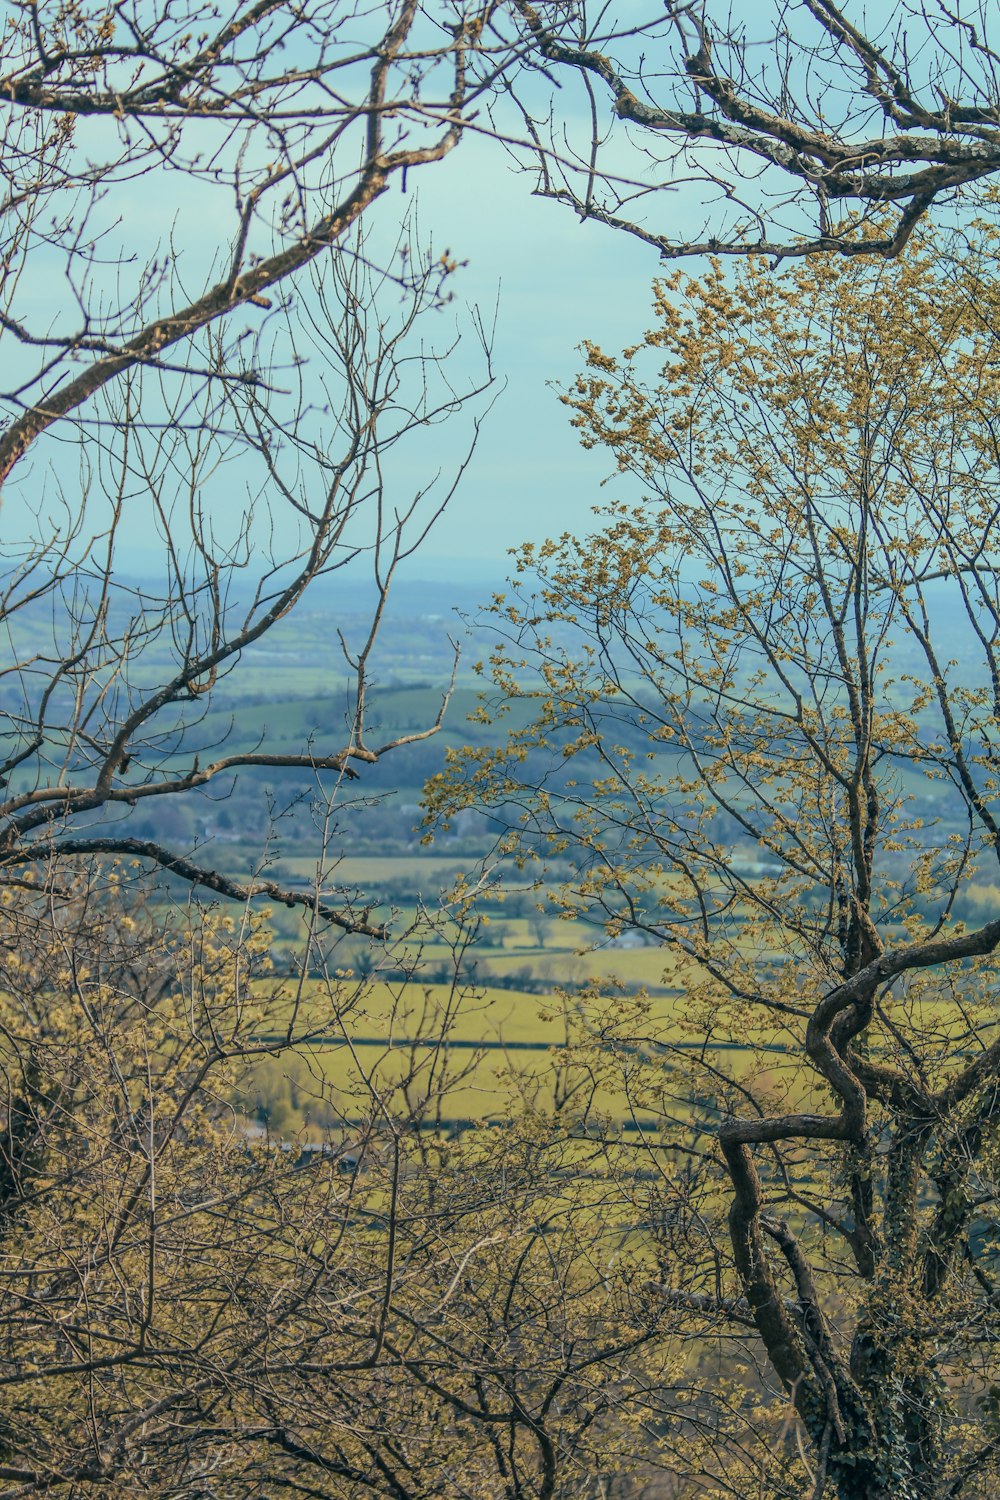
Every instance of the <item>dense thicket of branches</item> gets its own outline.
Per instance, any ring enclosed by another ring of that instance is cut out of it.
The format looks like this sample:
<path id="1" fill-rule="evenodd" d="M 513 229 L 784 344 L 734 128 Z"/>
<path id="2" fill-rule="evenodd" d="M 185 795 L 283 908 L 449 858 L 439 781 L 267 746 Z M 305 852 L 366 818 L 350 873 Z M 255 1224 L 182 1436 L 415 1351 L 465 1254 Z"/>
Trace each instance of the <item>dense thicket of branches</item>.
<path id="1" fill-rule="evenodd" d="M 607 1494 L 608 1476 L 629 1460 L 629 1434 L 648 1423 L 647 1464 L 657 1459 L 656 1429 L 684 1361 L 663 1334 L 670 1314 L 650 1302 L 619 1255 L 627 1231 L 626 1202 L 560 1134 L 532 1121 L 449 1141 L 425 1127 L 448 1105 L 455 1079 L 444 1059 L 417 1047 L 376 1087 L 351 1054 L 350 1038 L 370 988 L 342 977 L 304 999 L 299 985 L 268 980 L 267 930 L 219 916 L 143 908 L 119 866 L 54 904 L 18 895 L 17 934 L 0 952 L 0 1494 L 214 1497 L 394 1495 L 399 1500 Z M 306 1113 L 328 1121 L 324 1136 L 272 1138 L 244 1115 L 250 1069 L 318 1035 L 340 1043 L 340 1058 L 299 1078 Z M 448 1016 L 427 1016 L 441 1047 L 448 1040 Z M 285 1047 L 260 1039 L 282 1023 Z"/>

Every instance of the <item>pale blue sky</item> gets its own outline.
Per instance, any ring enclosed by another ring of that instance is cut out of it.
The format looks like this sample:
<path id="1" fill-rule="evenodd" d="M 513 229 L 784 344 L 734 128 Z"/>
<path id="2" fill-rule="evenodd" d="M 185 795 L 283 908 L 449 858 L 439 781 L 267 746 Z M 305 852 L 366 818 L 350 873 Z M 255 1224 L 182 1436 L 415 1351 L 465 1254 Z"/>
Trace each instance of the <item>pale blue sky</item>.
<path id="1" fill-rule="evenodd" d="M 590 507 L 611 497 L 599 484 L 612 467 L 605 455 L 583 451 L 550 382 L 567 383 L 583 364 L 577 346 L 586 337 L 617 351 L 651 323 L 651 284 L 661 265 L 650 247 L 593 223 L 583 224 L 560 206 L 531 197 L 531 177 L 509 170 L 493 142 L 467 141 L 443 166 L 425 174 L 419 187 L 421 224 L 440 246 L 468 264 L 455 279 L 456 301 L 477 302 L 486 315 L 498 303 L 494 359 L 497 376 L 507 383 L 484 427 L 475 458 L 447 516 L 429 540 L 422 560 L 425 572 L 459 556 L 493 572 L 502 567 L 506 549 L 516 543 L 590 526 Z M 661 200 L 665 209 L 679 203 L 673 195 Z"/>
<path id="2" fill-rule="evenodd" d="M 660 266 L 652 248 L 593 223 L 582 224 L 567 210 L 531 196 L 532 175 L 515 171 L 497 141 L 469 134 L 444 162 L 411 173 L 406 195 L 397 183 L 365 218 L 374 251 L 394 245 L 401 221 L 417 202 L 419 236 L 466 265 L 453 277 L 454 302 L 440 317 L 441 340 L 448 342 L 455 326 L 469 325 L 468 307 L 477 304 L 486 324 L 496 315 L 493 360 L 499 393 L 459 492 L 406 572 L 410 576 L 501 580 L 509 547 L 566 530 L 587 530 L 593 523 L 591 507 L 613 497 L 600 483 L 611 467 L 605 454 L 584 452 L 551 385 L 570 381 L 583 362 L 576 346 L 587 337 L 616 350 L 635 339 L 650 323 L 651 283 Z M 143 263 L 177 246 L 184 248 L 175 265 L 182 295 L 193 296 L 219 272 L 229 229 L 229 201 L 190 181 L 153 173 L 106 199 L 98 211 L 106 227 L 103 274 L 134 279 Z M 79 453 L 54 430 L 3 496 L 7 536 L 25 536 L 35 529 L 24 508 L 39 510 L 43 530 L 61 525 L 60 488 L 71 504 L 80 487 Z M 387 472 L 403 503 L 440 468 L 446 477 L 465 451 L 469 425 L 459 418 L 399 445 Z M 136 495 L 127 508 L 119 565 L 132 572 L 158 573 L 164 556 L 146 505 Z M 39 320 L 74 314 L 59 257 L 46 267 L 43 250 L 28 292 L 27 312 Z M 658 221 L 678 234 L 684 230 L 683 195 L 662 194 L 656 203 Z M 458 382 L 481 375 L 482 359 L 471 337 L 449 367 Z M 222 496 L 223 504 L 242 505 L 238 470 Z M 300 278 L 298 293 L 308 296 L 308 278 Z"/>
<path id="3" fill-rule="evenodd" d="M 410 175 L 408 194 L 391 190 L 365 220 L 372 245 L 393 244 L 403 215 L 417 205 L 420 238 L 465 264 L 453 278 L 453 304 L 440 315 L 441 341 L 448 342 L 455 327 L 470 329 L 469 306 L 477 305 L 488 324 L 496 314 L 493 361 L 499 394 L 460 489 L 406 573 L 410 578 L 468 576 L 470 580 L 501 580 L 507 566 L 506 551 L 518 542 L 591 526 L 590 508 L 611 496 L 599 486 L 610 467 L 605 455 L 583 451 L 550 383 L 569 381 L 583 363 L 576 346 L 586 337 L 618 350 L 650 324 L 651 284 L 660 264 L 651 248 L 593 223 L 581 224 L 569 211 L 531 196 L 532 177 L 514 172 L 497 142 L 471 136 L 444 162 Z M 404 500 L 439 468 L 446 476 L 464 452 L 470 427 L 460 418 L 434 427 L 424 443 L 409 438 L 396 452 L 388 471 Z M 161 199 L 145 195 L 141 183 L 127 208 L 125 229 L 136 255 L 153 254 L 165 231 Z M 124 565 L 139 572 L 156 571 L 163 550 L 138 512 L 123 529 Z M 169 207 L 177 239 L 193 246 L 206 241 L 197 190 Z M 472 336 L 453 358 L 454 378 L 480 376 L 483 362 Z M 663 208 L 680 210 L 679 197 L 661 198 Z M 189 268 L 197 268 L 197 251 L 187 250 Z"/>

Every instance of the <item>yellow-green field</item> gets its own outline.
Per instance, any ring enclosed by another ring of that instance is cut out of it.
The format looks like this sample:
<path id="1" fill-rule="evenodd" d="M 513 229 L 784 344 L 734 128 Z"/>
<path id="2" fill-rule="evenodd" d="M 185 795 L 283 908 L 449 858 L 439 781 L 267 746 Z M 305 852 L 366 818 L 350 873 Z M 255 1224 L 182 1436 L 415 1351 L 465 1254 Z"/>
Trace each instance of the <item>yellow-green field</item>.
<path id="1" fill-rule="evenodd" d="M 712 1071 L 706 1073 L 698 1056 L 698 1028 L 690 1023 L 683 998 L 675 994 L 644 998 L 617 993 L 548 997 L 509 990 L 370 980 L 275 981 L 259 992 L 263 1010 L 262 1035 L 281 1042 L 296 999 L 295 1033 L 302 1039 L 290 1052 L 257 1065 L 246 1085 L 248 1107 L 285 1099 L 280 1126 L 337 1117 L 360 1118 L 382 1106 L 393 1113 L 449 1121 L 498 1119 L 510 1114 L 519 1101 L 577 1118 L 655 1129 L 661 1118 L 688 1114 L 691 1098 L 715 1090 L 721 1076 L 741 1076 L 753 1069 L 757 1083 L 785 1096 L 795 1091 L 795 1079 L 772 1030 L 757 1036 L 764 1049 L 721 1047 L 706 1054 Z"/>
<path id="2" fill-rule="evenodd" d="M 802 1053 L 803 1021 L 783 1025 L 765 1014 L 724 1002 L 719 1012 L 691 998 L 702 975 L 667 947 L 629 946 L 579 922 L 533 911 L 534 892 L 514 888 L 505 904 L 492 901 L 475 938 L 463 948 L 463 931 L 447 917 L 430 915 L 412 900 L 400 900 L 392 922 L 396 937 L 383 944 L 355 936 L 331 943 L 323 958 L 330 978 L 289 978 L 262 983 L 263 1034 L 278 1040 L 297 993 L 296 1035 L 315 1032 L 286 1055 L 262 1062 L 246 1082 L 247 1112 L 263 1119 L 273 1104 L 285 1112 L 281 1130 L 337 1118 L 358 1119 L 378 1109 L 428 1120 L 460 1121 L 501 1119 L 525 1098 L 544 1110 L 627 1128 L 689 1118 L 692 1108 L 710 1111 L 731 1084 L 729 1107 L 740 1109 L 739 1086 L 752 1080 L 755 1095 L 766 1108 L 826 1107 Z M 427 904 L 462 871 L 460 859 L 418 855 L 410 859 L 357 858 L 341 862 L 330 885 L 421 890 Z M 907 1002 L 886 1000 L 896 1019 L 944 1061 L 971 1043 L 960 1005 L 936 988 L 933 976 L 910 988 Z M 316 873 L 313 861 L 287 861 L 303 877 Z M 796 1002 L 795 973 L 788 968 L 789 1002 Z M 440 981 L 455 970 L 462 976 L 452 985 Z"/>

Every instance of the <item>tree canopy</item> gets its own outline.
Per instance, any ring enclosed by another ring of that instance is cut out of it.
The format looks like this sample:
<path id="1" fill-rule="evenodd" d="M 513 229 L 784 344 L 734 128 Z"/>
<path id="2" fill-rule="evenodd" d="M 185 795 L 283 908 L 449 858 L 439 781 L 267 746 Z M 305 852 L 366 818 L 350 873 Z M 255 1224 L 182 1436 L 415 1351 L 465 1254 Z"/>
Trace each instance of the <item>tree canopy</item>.
<path id="1" fill-rule="evenodd" d="M 654 1094 L 717 1100 L 717 1169 L 696 1200 L 708 1228 L 699 1270 L 683 1264 L 664 1294 L 726 1322 L 749 1318 L 808 1435 L 816 1495 L 920 1497 L 989 1493 L 999 1446 L 989 1400 L 996 1376 L 996 1143 L 1000 1054 L 994 1018 L 1000 922 L 992 910 L 1000 843 L 996 814 L 1000 657 L 995 329 L 996 231 L 984 226 L 956 261 L 943 245 L 920 236 L 897 266 L 871 259 L 802 262 L 780 277 L 758 259 L 730 278 L 719 265 L 657 284 L 654 327 L 618 358 L 588 345 L 586 370 L 564 397 L 583 440 L 613 457 L 612 487 L 638 485 L 643 499 L 611 502 L 596 533 L 523 549 L 510 594 L 493 608 L 498 642 L 487 669 L 500 691 L 484 708 L 499 728 L 516 704 L 515 729 L 495 748 L 458 752 L 431 793 L 441 806 L 485 805 L 508 826 L 503 845 L 522 861 L 575 860 L 556 903 L 612 934 L 636 928 L 662 944 L 665 981 L 679 985 L 679 1033 L 702 1043 L 702 1067 L 631 1006 L 592 1009 L 594 1045 L 645 1058 Z M 756 1076 L 727 1063 L 726 1045 L 758 1046 Z M 675 1112 L 665 1149 L 698 1144 Z"/>

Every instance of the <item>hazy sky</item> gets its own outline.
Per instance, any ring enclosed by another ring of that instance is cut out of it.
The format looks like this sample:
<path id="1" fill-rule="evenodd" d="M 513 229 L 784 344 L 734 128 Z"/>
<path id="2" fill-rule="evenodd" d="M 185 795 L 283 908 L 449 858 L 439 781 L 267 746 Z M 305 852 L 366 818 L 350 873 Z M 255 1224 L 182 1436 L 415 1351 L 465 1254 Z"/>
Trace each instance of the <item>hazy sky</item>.
<path id="1" fill-rule="evenodd" d="M 651 283 L 661 264 L 651 248 L 593 223 L 582 225 L 569 211 L 531 196 L 532 177 L 514 172 L 498 143 L 471 136 L 442 163 L 410 174 L 407 195 L 396 184 L 365 218 L 370 246 L 394 245 L 402 218 L 416 206 L 419 239 L 465 263 L 452 279 L 453 300 L 434 329 L 445 345 L 463 328 L 467 337 L 448 365 L 453 377 L 481 378 L 484 365 L 471 328 L 470 306 L 478 306 L 485 324 L 494 324 L 493 363 L 498 395 L 459 491 L 416 557 L 407 564 L 407 576 L 502 580 L 507 549 L 522 541 L 590 526 L 590 507 L 612 497 L 600 484 L 612 465 L 605 454 L 584 452 L 550 383 L 569 382 L 583 364 L 577 346 L 587 337 L 617 351 L 650 325 Z M 447 477 L 464 454 L 471 427 L 460 417 L 432 428 L 423 442 L 411 437 L 394 452 L 387 470 L 403 504 L 439 470 Z M 165 229 L 159 185 L 138 183 L 126 207 L 124 228 L 138 257 L 159 250 Z M 209 274 L 211 210 L 192 191 L 171 205 L 171 222 L 184 244 L 191 272 Z M 124 564 L 135 571 L 158 571 L 162 549 L 137 507 L 122 532 Z M 680 211 L 675 195 L 662 196 L 663 210 Z M 308 297 L 308 278 L 298 279 L 298 294 Z"/>
<path id="2" fill-rule="evenodd" d="M 442 340 L 447 343 L 456 324 L 469 326 L 468 305 L 477 304 L 487 325 L 496 315 L 493 360 L 499 394 L 458 494 L 407 571 L 409 577 L 503 578 L 508 547 L 566 530 L 587 530 L 592 506 L 613 497 L 600 483 L 611 468 L 607 455 L 583 451 L 551 384 L 568 382 L 582 365 L 578 344 L 588 337 L 616 351 L 639 336 L 650 323 L 651 283 L 661 264 L 652 248 L 593 223 L 582 224 L 566 209 L 531 196 L 532 176 L 515 172 L 499 144 L 470 134 L 444 162 L 410 173 L 408 194 L 395 184 L 364 220 L 374 246 L 394 244 L 400 222 L 417 202 L 420 238 L 466 264 L 453 278 L 454 304 L 440 315 Z M 185 246 L 181 277 L 185 296 L 218 273 L 218 258 L 230 227 L 204 189 L 171 177 L 172 196 L 164 196 L 164 179 L 155 173 L 107 199 L 107 262 L 121 256 L 130 274 L 173 242 Z M 59 489 L 71 498 L 80 491 L 79 457 L 72 441 L 61 447 L 57 431 L 3 497 L 7 535 L 29 535 L 32 508 L 59 526 Z M 408 441 L 394 455 L 390 473 L 403 503 L 440 468 L 446 476 L 464 452 L 470 429 L 462 419 L 435 427 L 424 441 Z M 131 503 L 121 537 L 121 564 L 131 572 L 159 572 L 163 551 L 145 505 Z M 35 262 L 38 274 L 28 292 L 28 311 L 40 319 L 55 313 L 64 281 L 61 260 L 47 264 L 44 249 Z M 662 194 L 656 203 L 662 226 L 677 232 L 684 226 L 681 195 Z M 470 337 L 449 370 L 479 376 L 483 361 Z M 234 507 L 241 504 L 239 472 L 229 486 Z M 308 280 L 300 277 L 298 292 L 308 297 Z"/>
<path id="3" fill-rule="evenodd" d="M 576 346 L 587 337 L 616 351 L 650 325 L 651 282 L 660 265 L 653 249 L 593 223 L 581 224 L 568 210 L 530 196 L 531 178 L 511 171 L 495 144 L 467 140 L 442 167 L 424 173 L 420 181 L 421 226 L 433 235 L 435 245 L 470 263 L 455 279 L 456 300 L 477 302 L 486 315 L 498 303 L 494 357 L 496 373 L 507 385 L 486 422 L 473 463 L 451 509 L 425 547 L 424 572 L 458 556 L 475 561 L 494 574 L 507 548 L 520 541 L 588 527 L 590 506 L 612 497 L 599 484 L 612 467 L 606 455 L 583 451 L 550 382 L 568 382 L 583 363 Z M 678 200 L 663 196 L 664 210 Z"/>

